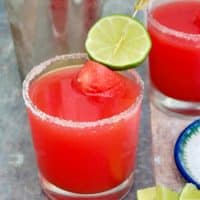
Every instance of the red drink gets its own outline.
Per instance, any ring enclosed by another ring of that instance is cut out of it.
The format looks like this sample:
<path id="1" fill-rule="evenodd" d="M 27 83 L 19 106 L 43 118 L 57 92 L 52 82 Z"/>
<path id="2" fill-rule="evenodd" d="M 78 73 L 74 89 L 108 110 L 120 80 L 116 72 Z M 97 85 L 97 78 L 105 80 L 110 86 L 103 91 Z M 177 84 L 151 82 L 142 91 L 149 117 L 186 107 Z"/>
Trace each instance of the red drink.
<path id="1" fill-rule="evenodd" d="M 130 79 L 123 75 L 117 75 L 120 81 L 116 88 L 109 89 L 109 93 L 85 94 L 78 88 L 74 82 L 76 80 L 80 70 L 80 66 L 69 66 L 65 68 L 61 68 L 41 76 L 33 81 L 33 73 L 45 66 L 40 66 L 32 72 L 25 82 L 24 87 L 27 93 L 23 93 L 28 108 L 28 112 L 32 131 L 32 135 L 39 169 L 42 179 L 51 184 L 64 191 L 83 194 L 93 194 L 106 191 L 116 187 L 132 176 L 135 164 L 136 149 L 138 138 L 139 121 L 141 106 L 141 84 L 135 72 L 128 72 Z M 110 199 L 117 199 L 124 194 L 120 194 Z M 70 60 L 67 56 L 64 58 L 60 56 L 60 59 Z M 127 190 L 130 186 L 130 182 L 123 190 Z M 58 57 L 52 63 L 59 62 Z M 104 199 L 109 199 L 107 195 Z M 105 74 L 104 80 L 107 78 Z M 27 88 L 31 82 L 29 89 Z M 37 106 L 37 109 L 32 106 Z"/>
<path id="2" fill-rule="evenodd" d="M 150 71 L 150 75 L 153 86 L 163 94 L 174 99 L 192 102 L 200 102 L 200 93 L 198 92 L 200 87 L 200 1 L 188 1 L 181 0 L 177 1 L 169 1 L 169 3 L 162 3 L 149 10 L 148 27 L 151 37 L 153 46 L 149 57 Z"/>

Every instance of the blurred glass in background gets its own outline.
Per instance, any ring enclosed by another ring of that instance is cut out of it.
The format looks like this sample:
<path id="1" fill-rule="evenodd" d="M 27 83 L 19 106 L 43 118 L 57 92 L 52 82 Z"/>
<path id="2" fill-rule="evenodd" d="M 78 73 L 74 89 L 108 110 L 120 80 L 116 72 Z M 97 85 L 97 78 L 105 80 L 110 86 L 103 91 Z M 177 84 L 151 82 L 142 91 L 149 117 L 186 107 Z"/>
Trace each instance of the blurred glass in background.
<path id="1" fill-rule="evenodd" d="M 5 0 L 7 10 L 15 48 L 21 78 L 23 79 L 27 73 L 32 67 L 47 59 L 56 55 L 77 52 L 85 52 L 84 44 L 88 30 L 95 21 L 100 17 L 112 14 L 126 14 L 130 15 L 133 11 L 134 0 L 61 0 Z M 141 13 L 138 18 L 142 18 Z"/>

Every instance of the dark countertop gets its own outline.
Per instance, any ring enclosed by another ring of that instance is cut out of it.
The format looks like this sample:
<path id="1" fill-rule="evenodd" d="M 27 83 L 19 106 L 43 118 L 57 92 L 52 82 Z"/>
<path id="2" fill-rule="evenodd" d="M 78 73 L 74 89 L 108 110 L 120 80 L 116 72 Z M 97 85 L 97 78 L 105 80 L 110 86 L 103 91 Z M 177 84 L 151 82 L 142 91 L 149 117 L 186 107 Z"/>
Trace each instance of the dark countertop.
<path id="1" fill-rule="evenodd" d="M 3 0 L 0 0 L 0 200 L 36 200 L 45 199 L 38 182 L 34 155 L 26 115 L 25 109 L 21 93 L 21 83 L 16 62 L 12 40 L 9 27 L 3 5 Z M 140 141 L 138 152 L 138 159 L 137 168 L 135 172 L 135 182 L 131 193 L 127 196 L 126 200 L 135 200 L 135 191 L 139 188 L 153 185 L 153 179 L 151 163 L 151 141 L 149 113 L 149 106 L 146 92 L 143 104 L 143 113 L 141 122 Z M 146 68 L 143 65 L 139 70 L 144 80 L 146 80 L 145 75 Z"/>

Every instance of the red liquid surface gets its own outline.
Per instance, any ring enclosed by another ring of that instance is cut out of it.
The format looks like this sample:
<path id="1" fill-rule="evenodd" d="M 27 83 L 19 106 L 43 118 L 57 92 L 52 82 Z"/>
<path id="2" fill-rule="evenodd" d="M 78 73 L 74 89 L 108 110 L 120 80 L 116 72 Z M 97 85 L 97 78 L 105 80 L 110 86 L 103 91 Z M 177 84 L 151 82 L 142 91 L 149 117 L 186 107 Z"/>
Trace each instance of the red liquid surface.
<path id="1" fill-rule="evenodd" d="M 152 10 L 152 14 L 153 18 L 157 20 L 161 24 L 169 28 L 177 31 L 191 34 L 195 37 L 199 36 L 199 38 L 195 41 L 189 40 L 182 37 L 177 37 L 163 32 L 156 26 L 152 23 L 151 19 L 148 19 L 148 28 L 152 41 L 152 49 L 150 53 L 149 59 L 150 67 L 150 74 L 151 80 L 154 86 L 163 93 L 168 96 L 177 99 L 181 100 L 199 102 L 200 100 L 200 30 L 200 2 L 194 1 L 180 1 L 166 4 L 159 6 Z"/>
<path id="2" fill-rule="evenodd" d="M 74 192 L 83 193 L 95 193 L 104 191 L 113 188 L 121 183 L 130 176 L 135 166 L 136 146 L 137 147 L 140 110 L 140 105 L 133 114 L 128 118 L 118 122 L 105 125 L 85 128 L 67 127 L 57 125 L 48 121 L 42 120 L 29 111 L 29 116 L 38 165 L 41 174 L 50 182 L 62 189 Z M 76 76 L 79 69 L 71 69 L 63 68 L 62 70 L 56 71 L 48 74 L 36 80 L 31 84 L 30 91 L 30 95 L 33 102 L 41 110 L 51 115 L 64 119 L 78 121 L 93 121 L 115 115 L 125 110 L 133 104 L 140 93 L 140 88 L 135 82 L 121 76 L 122 81 L 125 83 L 123 89 L 119 91 L 112 97 L 103 97 L 87 96 L 80 92 L 73 86 L 72 81 Z"/>

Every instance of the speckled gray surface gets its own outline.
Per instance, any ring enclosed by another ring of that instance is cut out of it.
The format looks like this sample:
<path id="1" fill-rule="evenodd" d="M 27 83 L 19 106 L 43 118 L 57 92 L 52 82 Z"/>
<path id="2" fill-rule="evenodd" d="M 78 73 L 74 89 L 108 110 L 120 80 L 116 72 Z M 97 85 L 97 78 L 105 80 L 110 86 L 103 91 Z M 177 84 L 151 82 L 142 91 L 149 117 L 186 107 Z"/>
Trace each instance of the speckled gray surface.
<path id="1" fill-rule="evenodd" d="M 17 68 L 13 45 L 7 20 L 3 5 L 3 0 L 0 0 L 0 200 L 36 200 L 45 199 L 38 182 L 35 161 L 29 131 L 24 104 L 21 94 L 21 83 Z M 151 146 L 150 131 L 149 108 L 147 95 L 145 95 L 143 106 L 143 113 L 141 123 L 140 142 L 138 152 L 138 162 L 135 174 L 135 181 L 133 189 L 127 197 L 126 200 L 135 200 L 135 191 L 139 188 L 153 185 L 153 179 L 151 163 Z M 146 71 L 145 67 L 141 67 L 139 70 L 145 80 L 146 80 L 145 71 Z"/>

